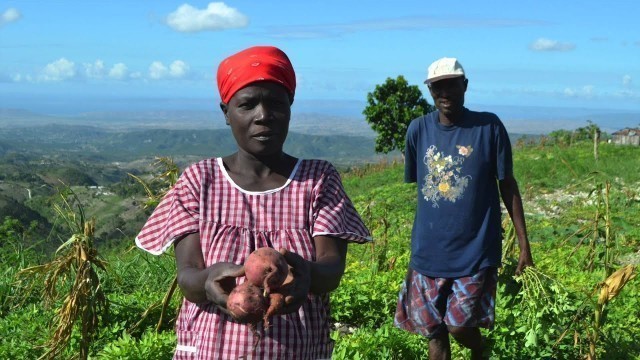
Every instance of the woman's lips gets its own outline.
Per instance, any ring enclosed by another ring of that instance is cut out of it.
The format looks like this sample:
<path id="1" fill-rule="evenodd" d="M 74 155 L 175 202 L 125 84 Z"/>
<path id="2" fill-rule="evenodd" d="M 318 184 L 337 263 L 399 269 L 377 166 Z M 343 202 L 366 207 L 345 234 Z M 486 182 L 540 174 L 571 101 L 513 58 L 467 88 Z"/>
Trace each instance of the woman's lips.
<path id="1" fill-rule="evenodd" d="M 275 137 L 276 133 L 270 132 L 265 132 L 263 133 L 259 133 L 252 136 L 255 139 L 259 141 L 267 141 Z"/>

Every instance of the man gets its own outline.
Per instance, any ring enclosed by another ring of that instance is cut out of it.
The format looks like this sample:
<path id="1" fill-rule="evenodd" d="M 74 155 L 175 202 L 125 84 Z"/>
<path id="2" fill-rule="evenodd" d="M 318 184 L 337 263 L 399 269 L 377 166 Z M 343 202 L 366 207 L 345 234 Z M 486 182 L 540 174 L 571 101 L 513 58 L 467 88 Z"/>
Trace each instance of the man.
<path id="1" fill-rule="evenodd" d="M 468 84 L 464 69 L 456 58 L 441 58 L 429 66 L 426 82 L 437 110 L 412 121 L 407 131 L 405 157 L 405 182 L 418 182 L 418 203 L 412 231 L 411 256 L 407 278 L 400 293 L 395 319 L 397 327 L 429 337 L 429 359 L 451 359 L 449 334 L 462 345 L 470 349 L 473 359 L 482 359 L 483 343 L 479 327 L 491 328 L 494 322 L 497 269 L 501 264 L 501 247 L 502 237 L 500 197 L 512 219 L 519 242 L 520 254 L 516 273 L 520 274 L 526 266 L 534 266 L 528 241 L 521 197 L 513 171 L 511 146 L 506 130 L 497 116 L 492 113 L 471 111 L 464 107 L 464 97 Z"/>

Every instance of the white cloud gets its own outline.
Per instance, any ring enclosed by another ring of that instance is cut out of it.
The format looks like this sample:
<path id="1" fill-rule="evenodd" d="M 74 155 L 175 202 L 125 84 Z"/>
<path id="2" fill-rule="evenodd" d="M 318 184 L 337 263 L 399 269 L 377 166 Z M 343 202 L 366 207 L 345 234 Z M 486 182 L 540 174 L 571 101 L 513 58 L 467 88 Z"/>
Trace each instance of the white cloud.
<path id="1" fill-rule="evenodd" d="M 92 64 L 84 64 L 84 68 L 85 74 L 88 78 L 101 78 L 104 76 L 105 70 L 105 66 L 103 61 L 101 60 L 97 60 Z"/>
<path id="2" fill-rule="evenodd" d="M 109 71 L 108 76 L 113 79 L 120 80 L 125 79 L 127 75 L 128 71 L 128 69 L 126 65 L 122 63 L 118 63 L 113 65 L 111 69 Z"/>
<path id="3" fill-rule="evenodd" d="M 234 28 L 239 28 L 247 26 L 249 18 L 237 10 L 228 6 L 222 2 L 213 2 L 208 4 L 207 8 L 200 10 L 188 4 L 183 4 L 175 11 L 168 15 L 166 21 L 168 25 L 176 31 L 185 32 L 213 31 Z"/>
<path id="4" fill-rule="evenodd" d="M 595 97 L 595 87 L 592 85 L 586 85 L 582 87 L 577 89 L 571 88 L 566 88 L 564 91 L 564 95 L 568 97 L 583 98 L 591 99 L 591 98 Z"/>
<path id="5" fill-rule="evenodd" d="M 164 65 L 161 61 L 154 61 L 149 67 L 149 78 L 157 80 L 169 77 L 176 78 L 182 78 L 189 72 L 190 66 L 181 60 L 177 60 L 172 62 L 169 66 Z"/>
<path id="6" fill-rule="evenodd" d="M 628 87 L 632 85 L 632 79 L 631 75 L 625 74 L 622 79 L 622 82 L 623 86 Z"/>
<path id="7" fill-rule="evenodd" d="M 18 73 L 11 76 L 11 81 L 16 82 L 22 82 L 23 80 L 23 75 Z"/>
<path id="8" fill-rule="evenodd" d="M 61 81 L 69 79 L 75 77 L 76 73 L 76 68 L 74 63 L 64 58 L 62 58 L 45 66 L 39 77 L 39 80 L 46 81 Z"/>
<path id="9" fill-rule="evenodd" d="M 48 64 L 35 76 L 28 74 L 17 73 L 10 75 L 6 75 L 4 82 L 59 82 L 73 80 L 83 80 L 95 82 L 113 80 L 133 80 L 142 81 L 168 79 L 173 79 L 177 80 L 185 78 L 189 75 L 191 70 L 189 65 L 185 62 L 181 60 L 176 60 L 167 65 L 164 64 L 160 61 L 155 61 L 150 64 L 146 74 L 139 71 L 133 71 L 125 64 L 120 62 L 110 65 L 99 59 L 91 63 L 87 63 L 77 64 L 72 61 L 65 58 L 61 58 Z M 0 75 L 0 82 L 3 81 L 1 72 Z"/>
<path id="10" fill-rule="evenodd" d="M 184 62 L 180 60 L 176 60 L 169 66 L 170 76 L 178 78 L 184 77 L 189 71 L 189 65 Z"/>
<path id="11" fill-rule="evenodd" d="M 613 94 L 617 97 L 622 99 L 636 101 L 640 101 L 640 92 L 634 91 L 630 89 L 625 89 Z"/>
<path id="12" fill-rule="evenodd" d="M 14 8 L 10 8 L 1 13 L 0 16 L 0 27 L 18 20 L 22 17 L 21 13 L 16 9 Z"/>
<path id="13" fill-rule="evenodd" d="M 167 67 L 161 62 L 158 61 L 154 61 L 149 67 L 149 77 L 152 79 L 161 79 L 163 78 L 167 75 L 168 71 Z"/>
<path id="14" fill-rule="evenodd" d="M 570 43 L 565 43 L 554 40 L 543 38 L 539 38 L 530 44 L 529 48 L 534 51 L 570 51 L 575 49 L 575 45 Z"/>

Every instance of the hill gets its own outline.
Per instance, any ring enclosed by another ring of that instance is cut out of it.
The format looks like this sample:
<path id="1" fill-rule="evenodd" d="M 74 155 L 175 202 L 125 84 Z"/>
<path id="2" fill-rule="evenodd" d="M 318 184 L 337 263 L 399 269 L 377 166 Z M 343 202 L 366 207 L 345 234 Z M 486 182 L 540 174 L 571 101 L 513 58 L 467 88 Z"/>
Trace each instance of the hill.
<path id="1" fill-rule="evenodd" d="M 158 128 L 124 130 L 85 125 L 47 124 L 45 125 L 0 128 L 0 155 L 11 153 L 49 158 L 120 162 L 155 156 L 170 156 L 174 157 L 193 156 L 203 158 L 223 155 L 235 151 L 236 144 L 228 128 L 220 129 L 199 129 L 177 130 Z M 313 135 L 290 132 L 284 150 L 301 157 L 329 159 L 340 164 L 377 161 L 380 157 L 374 151 L 374 141 L 373 137 L 343 135 Z"/>
<path id="2" fill-rule="evenodd" d="M 70 115 L 59 115 L 55 116 L 36 113 L 21 109 L 6 109 L 0 108 L 0 128 L 30 127 L 47 125 L 82 126 L 91 126 L 103 129 L 122 131 L 149 129 L 187 130 L 199 130 L 228 129 L 221 112 L 212 110 L 176 110 L 120 111 L 93 111 Z M 338 134 L 348 136 L 374 137 L 375 133 L 361 116 L 349 116 L 327 113 L 293 111 L 290 124 L 290 131 L 308 135 L 324 135 L 328 136 Z"/>
<path id="3" fill-rule="evenodd" d="M 528 231 L 536 267 L 525 276 L 513 277 L 517 255 L 512 227 L 504 221 L 503 266 L 500 270 L 496 304 L 496 327 L 483 331 L 492 359 L 579 359 L 591 348 L 601 359 L 640 359 L 640 345 L 637 341 L 637 330 L 640 325 L 640 283 L 637 279 L 607 278 L 612 272 L 640 262 L 640 171 L 631 171 L 640 168 L 640 148 L 601 143 L 599 161 L 593 158 L 593 145 L 587 141 L 565 146 L 544 143 L 514 148 L 514 171 L 524 198 Z M 396 162 L 380 162 L 351 168 L 341 172 L 345 189 L 376 240 L 366 245 L 349 245 L 346 268 L 340 286 L 330 294 L 332 331 L 331 336 L 335 343 L 332 359 L 376 359 L 387 360 L 424 358 L 425 339 L 398 329 L 392 323 L 399 289 L 405 276 L 409 258 L 411 230 L 415 209 L 416 185 L 402 183 L 403 165 Z M 155 257 L 132 248 L 134 234 L 149 213 L 140 206 L 144 197 L 130 180 L 110 189 L 85 186 L 72 187 L 85 206 L 86 214 L 98 220 L 97 250 L 109 266 L 99 270 L 100 285 L 109 301 L 109 316 L 100 317 L 100 333 L 90 344 L 91 358 L 139 358 L 170 359 L 176 343 L 174 321 L 180 301 L 179 292 L 169 297 L 166 306 L 160 306 L 175 277 L 175 259 L 171 255 Z M 18 270 L 40 263 L 44 256 L 21 248 L 31 235 L 21 233 L 10 221 L 0 225 L 0 297 L 0 333 L 0 354 L 7 358 L 36 358 L 45 351 L 41 346 L 52 333 L 52 322 L 56 309 L 42 306 L 43 278 L 34 276 L 34 291 L 29 293 L 14 280 Z M 50 213 L 51 202 L 28 202 L 26 192 L 17 188 L 24 202 L 45 214 Z M 469 358 L 469 354 L 454 342 L 452 346 L 453 358 Z M 77 353 L 79 338 L 74 336 L 64 355 Z M 69 233 L 60 232 L 56 241 L 68 239 Z M 66 296 L 62 282 L 59 295 Z M 597 329 L 599 336 L 594 337 L 590 329 Z M 151 171 L 139 174 L 147 178 Z"/>
<path id="4" fill-rule="evenodd" d="M 236 144 L 228 128 L 216 129 L 121 128 L 115 127 L 91 126 L 82 124 L 36 123 L 0 127 L 0 219 L 9 216 L 18 219 L 26 227 L 32 220 L 42 224 L 40 235 L 46 236 L 55 215 L 50 210 L 51 198 L 60 187 L 70 186 L 81 195 L 88 209 L 88 214 L 98 216 L 100 228 L 110 230 L 98 232 L 98 243 L 108 242 L 124 235 L 133 236 L 143 220 L 143 215 L 136 212 L 144 199 L 144 191 L 133 182 L 129 174 L 145 174 L 153 171 L 152 164 L 156 157 L 171 157 L 182 170 L 189 164 L 204 158 L 229 154 L 236 151 Z M 290 132 L 284 150 L 301 158 L 317 158 L 331 160 L 340 170 L 389 157 L 378 155 L 373 151 L 374 141 L 373 137 L 340 135 L 313 135 Z M 29 114 L 16 112 L 25 117 Z M 10 113 L 6 116 L 16 116 Z"/>

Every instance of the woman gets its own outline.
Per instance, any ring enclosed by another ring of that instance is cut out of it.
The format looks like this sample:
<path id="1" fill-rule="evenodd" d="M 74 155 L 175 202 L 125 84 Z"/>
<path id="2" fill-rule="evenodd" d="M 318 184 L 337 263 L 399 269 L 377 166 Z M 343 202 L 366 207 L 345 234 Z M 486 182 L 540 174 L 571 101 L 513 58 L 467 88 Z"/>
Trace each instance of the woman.
<path id="1" fill-rule="evenodd" d="M 344 271 L 348 241 L 362 243 L 370 240 L 370 235 L 343 189 L 339 175 L 329 162 L 318 160 L 301 160 L 283 152 L 283 145 L 287 135 L 296 83 L 294 70 L 286 54 L 275 47 L 261 46 L 246 49 L 229 57 L 220 63 L 217 74 L 217 82 L 221 97 L 221 109 L 237 143 L 238 151 L 228 156 L 200 161 L 186 169 L 175 186 L 157 207 L 136 239 L 138 247 L 158 255 L 174 244 L 179 285 L 185 297 L 176 323 L 178 342 L 174 359 L 236 359 L 240 358 L 277 359 L 317 359 L 330 358 L 333 346 L 330 336 L 329 292 L 337 287 Z M 226 302 L 231 289 L 243 280 L 244 271 L 241 265 L 256 248 L 269 246 L 282 251 L 295 277 L 292 292 L 280 314 L 271 318 L 269 329 L 261 329 L 257 339 L 248 325 L 235 322 L 226 309 Z"/>

